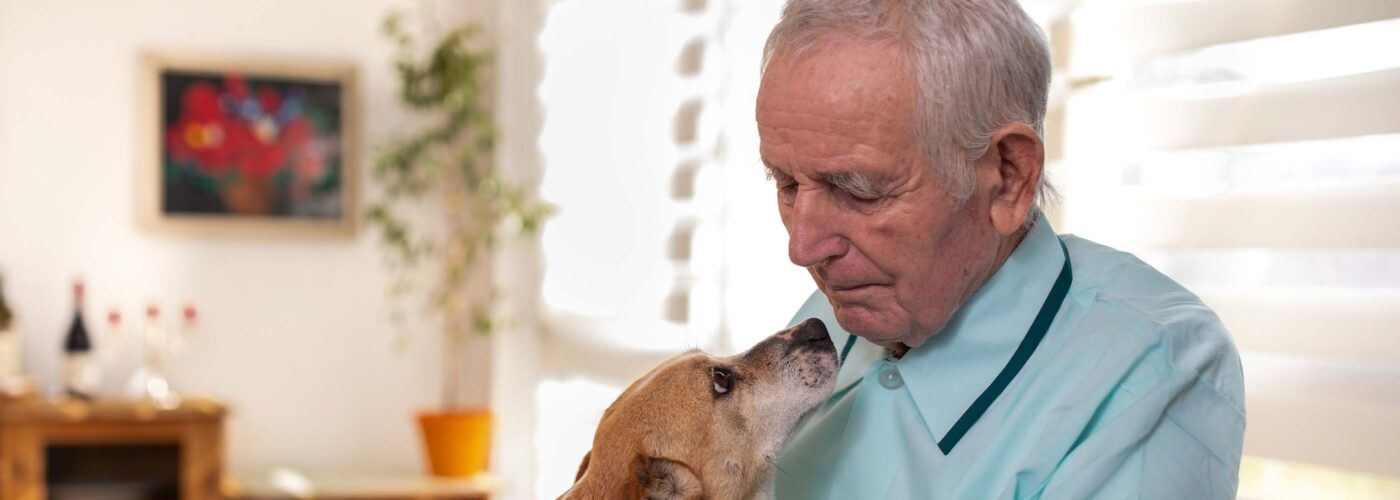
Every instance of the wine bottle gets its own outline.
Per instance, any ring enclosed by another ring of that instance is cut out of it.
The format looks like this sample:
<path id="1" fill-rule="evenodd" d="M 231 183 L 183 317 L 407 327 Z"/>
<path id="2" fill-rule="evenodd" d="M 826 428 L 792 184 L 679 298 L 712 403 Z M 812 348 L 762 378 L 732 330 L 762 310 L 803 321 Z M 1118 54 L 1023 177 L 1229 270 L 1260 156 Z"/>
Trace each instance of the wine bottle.
<path id="1" fill-rule="evenodd" d="M 193 303 L 187 303 L 184 307 L 183 312 L 182 335 L 188 339 L 192 339 L 198 337 L 198 311 L 196 307 Z"/>
<path id="2" fill-rule="evenodd" d="M 0 331 L 8 331 L 12 324 L 13 320 L 13 315 L 5 299 L 3 283 L 3 276 L 0 274 Z"/>
<path id="3" fill-rule="evenodd" d="M 83 319 L 84 287 L 82 282 L 78 281 L 73 285 L 74 316 L 64 341 L 65 368 L 64 387 L 68 396 L 80 399 L 91 399 L 95 397 L 100 380 L 100 367 L 93 354 L 93 345 Z"/>
<path id="4" fill-rule="evenodd" d="M 121 312 L 118 308 L 114 307 L 108 310 L 105 330 L 99 337 L 99 342 L 105 347 L 102 351 L 103 355 L 99 357 L 103 366 L 108 367 L 115 367 L 121 361 L 122 347 L 126 344 Z"/>
<path id="5" fill-rule="evenodd" d="M 143 351 L 141 367 L 133 375 L 128 385 L 129 394 L 135 397 L 143 398 L 155 404 L 158 408 L 167 409 L 178 407 L 181 400 L 178 394 L 171 389 L 166 372 L 166 363 L 169 346 L 169 339 L 160 319 L 159 307 L 153 303 L 147 309 L 146 323 L 143 334 Z"/>
<path id="6" fill-rule="evenodd" d="M 23 370 L 22 363 L 23 357 L 22 344 L 14 316 L 5 298 L 3 283 L 3 277 L 0 277 L 0 385 L 8 382 L 22 374 Z"/>
<path id="7" fill-rule="evenodd" d="M 198 312 L 194 304 L 187 302 L 182 309 L 182 319 L 178 330 L 168 336 L 168 350 L 171 357 L 178 357 L 184 355 L 189 348 L 191 343 L 195 340 L 195 336 Z"/>
<path id="8" fill-rule="evenodd" d="M 143 366 L 147 368 L 151 376 L 160 380 L 160 384 L 165 384 L 166 355 L 169 348 L 169 339 L 161 321 L 159 307 L 153 303 L 147 307 L 147 317 L 143 335 L 144 352 L 143 357 Z"/>

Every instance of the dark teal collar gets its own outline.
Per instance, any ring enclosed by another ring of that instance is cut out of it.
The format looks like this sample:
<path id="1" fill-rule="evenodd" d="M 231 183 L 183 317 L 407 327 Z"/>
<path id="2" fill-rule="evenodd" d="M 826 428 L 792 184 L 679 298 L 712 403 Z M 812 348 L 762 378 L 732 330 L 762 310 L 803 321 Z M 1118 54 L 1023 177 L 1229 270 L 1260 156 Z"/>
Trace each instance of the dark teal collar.
<path id="1" fill-rule="evenodd" d="M 940 449 L 944 454 L 948 454 L 1005 389 L 1021 370 L 1045 336 L 1062 305 L 1068 293 L 1073 280 L 1070 257 L 1064 241 L 1056 238 L 1065 259 L 1061 270 L 1032 324 L 1011 358 L 992 382 L 963 414 L 944 437 L 938 443 Z"/>

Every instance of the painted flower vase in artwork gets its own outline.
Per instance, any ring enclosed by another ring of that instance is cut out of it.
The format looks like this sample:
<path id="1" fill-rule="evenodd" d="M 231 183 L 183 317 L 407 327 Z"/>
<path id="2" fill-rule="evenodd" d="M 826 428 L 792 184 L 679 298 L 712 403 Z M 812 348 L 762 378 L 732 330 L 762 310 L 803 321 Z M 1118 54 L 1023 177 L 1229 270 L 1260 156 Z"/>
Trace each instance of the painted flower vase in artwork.
<path id="1" fill-rule="evenodd" d="M 231 213 L 243 215 L 259 215 L 266 214 L 271 211 L 275 194 L 268 184 L 254 181 L 244 177 L 240 177 L 235 180 L 222 186 L 220 190 L 225 205 Z"/>
<path id="2" fill-rule="evenodd" d="M 446 477 L 467 477 L 485 472 L 489 464 L 491 432 L 491 412 L 485 409 L 468 410 L 425 411 L 417 415 L 431 474 Z"/>

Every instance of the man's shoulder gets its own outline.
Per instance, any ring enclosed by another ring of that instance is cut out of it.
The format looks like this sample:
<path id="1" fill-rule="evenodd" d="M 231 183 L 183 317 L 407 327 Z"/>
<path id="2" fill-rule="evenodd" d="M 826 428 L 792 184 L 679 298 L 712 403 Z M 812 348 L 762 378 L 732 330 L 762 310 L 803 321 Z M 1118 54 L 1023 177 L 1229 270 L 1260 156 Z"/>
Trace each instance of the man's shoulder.
<path id="1" fill-rule="evenodd" d="M 1239 408 L 1243 408 L 1242 368 L 1238 352 L 1227 329 L 1216 313 L 1198 296 L 1132 254 L 1074 236 L 1064 236 L 1072 260 L 1075 282 L 1071 296 L 1089 309 L 1086 317 L 1104 321 L 1091 321 L 1080 334 L 1094 336 L 1131 335 L 1158 354 L 1171 370 L 1194 376 Z"/>
<path id="2" fill-rule="evenodd" d="M 1203 328 L 1228 338 L 1220 319 L 1197 295 L 1132 254 L 1074 236 L 1065 236 L 1073 266 L 1074 282 L 1071 293 L 1076 300 L 1106 306 L 1126 317 L 1151 323 L 1168 333 Z"/>

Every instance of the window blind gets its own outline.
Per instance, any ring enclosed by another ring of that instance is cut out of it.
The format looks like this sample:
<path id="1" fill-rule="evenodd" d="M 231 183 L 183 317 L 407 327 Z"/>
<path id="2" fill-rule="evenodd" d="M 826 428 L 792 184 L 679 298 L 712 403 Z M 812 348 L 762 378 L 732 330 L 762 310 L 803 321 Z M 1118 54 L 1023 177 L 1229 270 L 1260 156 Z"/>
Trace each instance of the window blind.
<path id="1" fill-rule="evenodd" d="M 1073 9 L 1053 32 L 1060 55 L 1052 128 L 1063 127 L 1051 148 L 1053 169 L 1062 179 L 1066 194 L 1058 218 L 1060 229 L 1136 253 L 1197 293 L 1221 315 L 1242 353 L 1247 390 L 1246 454 L 1400 477 L 1400 432 L 1400 311 L 1400 50 L 1400 2 L 1385 0 L 1198 0 L 1157 2 L 1087 1 Z"/>

